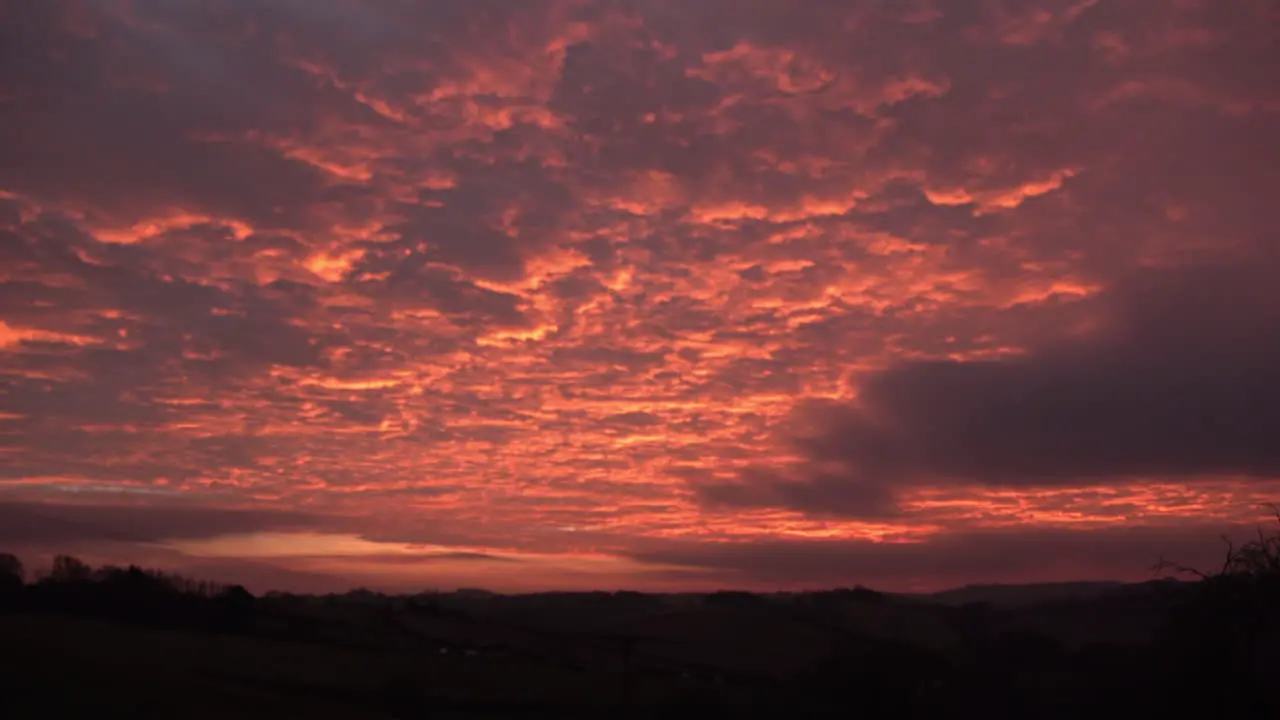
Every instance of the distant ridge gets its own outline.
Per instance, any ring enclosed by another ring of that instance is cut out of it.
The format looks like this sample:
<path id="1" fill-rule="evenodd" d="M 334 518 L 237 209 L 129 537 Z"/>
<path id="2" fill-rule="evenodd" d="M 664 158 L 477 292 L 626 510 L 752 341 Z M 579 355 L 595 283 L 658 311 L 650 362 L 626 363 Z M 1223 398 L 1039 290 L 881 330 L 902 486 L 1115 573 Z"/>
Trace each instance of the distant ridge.
<path id="1" fill-rule="evenodd" d="M 910 596 L 950 605 L 973 603 L 988 603 L 999 606 L 1008 607 L 1046 602 L 1070 600 L 1088 600 L 1111 594 L 1130 590 L 1139 591 L 1161 588 L 1181 582 L 1173 579 L 1157 579 L 1138 583 L 1128 583 L 1116 581 L 1086 581 L 1021 584 L 977 584 L 940 592 Z"/>

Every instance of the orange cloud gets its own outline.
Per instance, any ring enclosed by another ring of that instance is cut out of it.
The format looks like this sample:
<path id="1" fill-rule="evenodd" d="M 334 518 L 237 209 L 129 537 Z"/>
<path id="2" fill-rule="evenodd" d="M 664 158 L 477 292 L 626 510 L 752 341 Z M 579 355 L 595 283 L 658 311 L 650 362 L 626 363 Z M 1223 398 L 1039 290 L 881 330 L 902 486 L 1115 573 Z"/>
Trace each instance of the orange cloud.
<path id="1" fill-rule="evenodd" d="M 501 4 L 184 5 L 30 4 L 0 30 L 0 42 L 29 58 L 0 91 L 0 497 L 112 527 L 112 552 L 182 562 L 265 559 L 316 576 L 384 583 L 674 587 L 730 580 L 754 586 L 832 581 L 834 549 L 856 549 L 859 570 L 907 584 L 950 547 L 996 562 L 985 532 L 1067 546 L 1089 531 L 1105 546 L 1125 527 L 1157 539 L 1248 523 L 1280 473 L 1248 427 L 1269 427 L 1274 304 L 1269 298 L 1276 108 L 1265 3 L 1173 3 L 1153 9 L 1071 0 L 1001 3 L 645 3 L 633 7 L 579 0 Z M 23 526 L 32 545 L 89 540 Z M 1030 414 L 1016 399 L 1031 392 L 1062 417 Z M 178 505 L 192 532 L 147 518 Z M 899 573 L 873 559 L 875 548 L 916 568 Z M 155 530 L 135 542 L 117 532 L 145 520 Z M 1117 449 L 1092 428 L 1111 428 L 1133 442 Z M 992 440 L 1018 436 L 1024 457 Z M 1192 273 L 1212 260 L 1224 276 Z"/>

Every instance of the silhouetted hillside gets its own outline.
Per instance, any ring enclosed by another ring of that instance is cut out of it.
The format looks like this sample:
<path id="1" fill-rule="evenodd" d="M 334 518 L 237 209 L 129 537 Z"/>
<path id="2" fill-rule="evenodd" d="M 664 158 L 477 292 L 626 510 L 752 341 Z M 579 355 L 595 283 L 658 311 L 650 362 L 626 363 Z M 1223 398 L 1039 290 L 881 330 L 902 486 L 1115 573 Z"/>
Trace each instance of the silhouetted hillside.
<path id="1" fill-rule="evenodd" d="M 0 715 L 7 717 L 569 717 L 640 716 L 694 709 L 703 717 L 923 717 L 971 712 L 986 717 L 1076 717 L 1119 710 L 1273 717 L 1280 708 L 1271 686 L 1280 668 L 1280 555 L 1275 535 L 1233 550 L 1222 568 L 1190 582 L 1165 580 L 1135 585 L 1096 583 L 1016 587 L 972 587 L 925 597 L 896 596 L 859 588 L 807 593 L 748 594 L 546 593 L 510 596 L 474 591 L 393 596 L 367 591 L 325 596 L 265 595 L 133 567 L 95 569 L 63 555 L 44 576 L 30 579 L 14 556 L 0 556 Z"/>
<path id="2" fill-rule="evenodd" d="M 1113 582 L 1063 582 L 1020 585 L 971 585 L 924 596 L 933 601 L 949 604 L 984 603 L 1005 606 L 1017 606 L 1057 600 L 1092 599 L 1126 587 L 1125 583 Z"/>

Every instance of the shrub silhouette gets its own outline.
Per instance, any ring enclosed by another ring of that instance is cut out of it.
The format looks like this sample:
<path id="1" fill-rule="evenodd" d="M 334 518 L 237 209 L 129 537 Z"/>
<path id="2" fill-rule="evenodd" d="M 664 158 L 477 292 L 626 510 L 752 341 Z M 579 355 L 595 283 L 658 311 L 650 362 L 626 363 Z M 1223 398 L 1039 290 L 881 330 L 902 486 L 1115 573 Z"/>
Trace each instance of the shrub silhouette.
<path id="1" fill-rule="evenodd" d="M 1229 541 L 1221 568 L 1208 572 L 1162 560 L 1156 568 L 1198 577 L 1198 581 L 1172 615 L 1160 639 L 1166 671 L 1174 679 L 1201 690 L 1193 699 L 1216 712 L 1280 712 L 1280 703 L 1269 688 L 1280 667 L 1274 646 L 1280 643 L 1280 531 L 1269 535 L 1260 528 L 1256 538 L 1238 547 Z M 1273 508 L 1279 522 L 1280 513 Z"/>

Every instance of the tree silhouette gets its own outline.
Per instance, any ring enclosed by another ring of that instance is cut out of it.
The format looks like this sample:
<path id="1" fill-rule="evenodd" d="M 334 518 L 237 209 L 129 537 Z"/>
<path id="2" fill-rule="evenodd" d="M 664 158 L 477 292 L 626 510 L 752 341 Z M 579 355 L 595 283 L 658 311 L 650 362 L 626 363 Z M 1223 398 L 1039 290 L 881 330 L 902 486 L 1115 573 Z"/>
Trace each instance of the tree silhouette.
<path id="1" fill-rule="evenodd" d="M 1166 653 L 1163 658 L 1176 678 L 1187 683 L 1197 683 L 1209 689 L 1205 699 L 1215 712 L 1253 711 L 1280 711 L 1280 703 L 1267 688 L 1280 663 L 1271 647 L 1280 642 L 1280 531 L 1269 535 L 1260 528 L 1256 538 L 1239 546 L 1224 538 L 1227 546 L 1223 563 L 1217 571 L 1203 571 L 1161 559 L 1156 570 L 1169 570 L 1199 578 L 1186 602 L 1175 612 L 1160 642 Z M 1280 509 L 1271 506 L 1278 522 Z"/>
<path id="2" fill-rule="evenodd" d="M 1229 538 L 1222 538 L 1227 545 L 1223 563 L 1217 572 L 1204 571 L 1162 558 L 1153 568 L 1158 572 L 1173 571 L 1174 573 L 1194 576 L 1202 580 L 1214 580 L 1221 581 L 1232 578 L 1245 578 L 1266 579 L 1280 576 L 1280 532 L 1269 535 L 1260 527 L 1257 532 L 1257 537 L 1237 547 Z M 1276 520 L 1280 524 L 1280 506 L 1270 505 Z"/>
<path id="3" fill-rule="evenodd" d="M 0 553 L 0 603 L 7 604 L 18 597 L 23 588 L 25 577 L 24 568 L 19 558 L 14 555 L 6 553 Z"/>
<path id="4" fill-rule="evenodd" d="M 12 580 L 16 580 L 18 584 L 22 584 L 25 579 L 25 573 L 23 564 L 17 556 L 9 553 L 0 553 L 0 582 L 4 582 Z"/>
<path id="5" fill-rule="evenodd" d="M 59 554 L 54 559 L 52 569 L 49 577 L 53 582 L 73 583 L 90 581 L 94 572 L 87 564 L 75 557 L 69 555 Z"/>
<path id="6" fill-rule="evenodd" d="M 214 629 L 224 632 L 237 632 L 246 630 L 250 624 L 256 601 L 253 595 L 243 587 L 239 585 L 234 585 L 226 588 L 212 598 L 215 606 Z"/>

